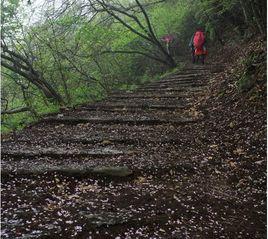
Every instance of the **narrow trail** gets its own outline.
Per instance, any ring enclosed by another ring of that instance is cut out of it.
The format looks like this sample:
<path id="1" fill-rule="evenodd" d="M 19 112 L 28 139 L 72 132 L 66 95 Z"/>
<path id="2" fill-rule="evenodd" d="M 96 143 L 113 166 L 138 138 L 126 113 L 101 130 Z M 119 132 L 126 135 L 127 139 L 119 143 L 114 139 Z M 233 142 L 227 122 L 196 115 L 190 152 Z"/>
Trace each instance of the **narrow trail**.
<path id="1" fill-rule="evenodd" d="M 208 144 L 199 127 L 209 127 L 204 122 L 206 114 L 197 107 L 198 98 L 205 94 L 209 79 L 213 72 L 211 66 L 187 66 L 181 71 L 156 82 L 150 83 L 133 92 L 117 92 L 112 94 L 104 101 L 82 106 L 75 110 L 67 110 L 58 114 L 44 118 L 41 122 L 25 129 L 16 136 L 2 141 L 2 238 L 91 238 L 96 239 L 123 238 L 263 238 L 264 233 L 262 209 L 254 205 L 254 198 L 248 199 L 247 192 L 237 191 L 230 179 L 226 165 L 221 165 L 207 157 L 206 152 L 217 151 L 217 145 Z M 259 201 L 263 196 L 263 192 L 255 192 Z"/>

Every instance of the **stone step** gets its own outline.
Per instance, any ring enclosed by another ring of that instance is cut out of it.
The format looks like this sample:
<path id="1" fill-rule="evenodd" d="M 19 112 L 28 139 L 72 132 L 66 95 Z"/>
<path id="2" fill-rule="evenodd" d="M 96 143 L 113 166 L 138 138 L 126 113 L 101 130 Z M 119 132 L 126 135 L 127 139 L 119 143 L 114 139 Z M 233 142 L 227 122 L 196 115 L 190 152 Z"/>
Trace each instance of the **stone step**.
<path id="1" fill-rule="evenodd" d="M 65 138 L 61 140 L 61 141 L 65 143 L 70 143 L 89 144 L 99 144 L 104 145 L 119 144 L 123 144 L 132 145 L 148 143 L 152 144 L 167 144 L 171 143 L 171 144 L 175 143 L 180 142 L 180 138 L 162 138 L 164 139 L 159 138 L 155 139 L 147 138 L 140 138 L 142 137 L 136 138 L 138 137 L 132 138 L 112 137 L 94 137 L 88 138 L 78 137 L 76 138 Z"/>
<path id="2" fill-rule="evenodd" d="M 201 83 L 188 83 L 180 84 L 176 84 L 172 83 L 174 84 L 165 84 L 151 85 L 147 85 L 140 88 L 138 89 L 155 89 L 160 88 L 164 89 L 171 88 L 189 88 L 205 86 L 205 84 Z"/>
<path id="3" fill-rule="evenodd" d="M 194 74 L 189 75 L 185 75 L 179 74 L 181 75 L 173 75 L 166 78 L 162 78 L 161 80 L 157 81 L 153 81 L 149 83 L 145 84 L 146 85 L 156 85 L 160 83 L 171 83 L 169 82 L 175 83 L 179 85 L 180 84 L 190 83 L 203 82 L 204 80 L 204 75 Z M 119 94 L 126 93 L 123 91 L 114 91 L 109 95 L 115 94 Z M 141 85 L 142 88 L 145 85 Z M 130 92 L 132 92 L 131 90 Z"/>
<path id="4" fill-rule="evenodd" d="M 179 72 L 189 72 L 187 73 L 196 72 L 203 72 L 201 73 L 206 72 L 210 72 L 210 69 L 208 68 L 201 67 L 199 68 L 185 68 Z"/>
<path id="5" fill-rule="evenodd" d="M 190 79 L 205 78 L 206 76 L 206 75 L 198 73 L 195 73 L 189 74 L 185 72 L 186 73 L 173 74 L 173 75 L 166 78 L 164 79 L 174 79 L 174 78 L 183 80 L 184 79 Z"/>
<path id="6" fill-rule="evenodd" d="M 165 111 L 176 110 L 177 108 L 173 109 L 175 108 L 163 109 L 165 108 L 160 109 L 162 108 L 155 109 L 157 108 L 150 108 L 146 109 L 138 108 L 111 108 L 107 107 L 101 108 L 95 108 L 86 107 L 82 108 L 78 108 L 84 111 L 99 112 L 104 112 L 119 113 L 121 112 L 122 114 L 127 112 L 130 113 L 141 113 L 141 114 L 146 110 L 147 112 L 158 111 Z"/>
<path id="7" fill-rule="evenodd" d="M 89 165 L 85 164 L 81 165 L 74 164 L 74 165 L 70 164 L 68 165 L 64 164 L 59 166 L 44 164 L 40 163 L 39 165 L 34 165 L 28 168 L 19 168 L 11 170 L 5 169 L 1 171 L 1 176 L 5 178 L 9 177 L 14 175 L 15 177 L 36 176 L 47 175 L 45 176 L 59 174 L 63 176 L 78 178 L 97 178 L 101 177 L 110 178 L 122 178 L 131 176 L 134 172 L 126 166 L 97 166 L 93 167 Z"/>
<path id="8" fill-rule="evenodd" d="M 132 126 L 116 124 L 114 125 L 105 124 L 107 125 L 98 124 L 94 125 L 90 124 L 73 125 L 55 124 L 53 125 L 47 124 L 37 125 L 24 133 L 28 136 L 21 135 L 15 139 L 12 139 L 2 142 L 2 149 L 6 150 L 23 149 L 27 147 L 27 149 L 36 149 L 50 148 L 69 149 L 67 150 L 77 149 L 88 150 L 94 148 L 102 148 L 106 147 L 119 150 L 126 150 L 126 147 L 134 145 L 141 147 L 146 147 L 153 144 L 169 144 L 180 143 L 180 145 L 190 143 L 185 140 L 182 143 L 178 133 L 180 131 L 180 127 L 175 127 L 171 125 L 144 125 Z M 192 117 L 199 117 L 199 120 L 205 117 L 201 114 L 192 114 Z M 34 135 L 32 135 L 32 131 L 36 131 Z M 58 135 L 62 135 L 59 138 Z"/>
<path id="9" fill-rule="evenodd" d="M 184 109 L 190 106 L 185 105 L 172 105 L 158 104 L 152 105 L 154 104 L 98 104 L 100 105 L 96 105 L 80 107 L 79 110 L 94 111 L 122 111 L 141 110 L 171 110 Z"/>
<path id="10" fill-rule="evenodd" d="M 203 82 L 204 80 L 205 79 L 200 79 L 188 78 L 182 79 L 175 77 L 172 78 L 164 79 L 154 82 L 148 83 L 151 84 L 162 83 L 166 83 L 175 82 L 179 84 L 180 83 L 186 83 Z"/>
<path id="11" fill-rule="evenodd" d="M 195 72 L 196 73 L 211 74 L 222 72 L 224 69 L 224 67 L 222 66 L 219 66 L 215 67 L 211 67 L 203 69 L 199 68 L 201 69 L 195 68 L 197 69 L 189 68 L 185 69 L 184 72 L 191 73 Z"/>
<path id="12" fill-rule="evenodd" d="M 162 92 L 158 94 L 151 93 L 147 94 L 139 94 L 139 92 L 131 92 L 127 93 L 115 94 L 110 94 L 108 98 L 109 99 L 148 99 L 152 99 L 156 98 L 163 99 L 180 99 L 186 97 L 194 97 L 200 93 L 193 92 L 192 94 L 182 93 L 184 92 L 177 94 L 172 94 L 169 92 Z"/>
<path id="13" fill-rule="evenodd" d="M 118 124 L 139 125 L 158 125 L 165 124 L 178 125 L 182 125 L 190 123 L 195 123 L 199 120 L 197 119 L 189 118 L 173 119 L 175 120 L 170 119 L 150 118 L 145 117 L 140 119 L 126 118 L 86 118 L 64 117 L 60 118 L 54 117 L 47 117 L 40 121 L 40 123 L 46 123 L 67 124 L 71 125 L 82 124 L 89 124 L 87 123 L 96 124 Z"/>
<path id="14" fill-rule="evenodd" d="M 192 85 L 199 84 L 204 84 L 204 81 L 196 80 L 187 81 L 183 81 L 176 79 L 172 79 L 174 80 L 165 80 L 152 83 L 150 83 L 142 86 L 178 86 L 189 85 L 194 84 Z"/>
<path id="15" fill-rule="evenodd" d="M 132 94 L 141 94 L 139 93 L 143 94 L 147 92 L 145 92 L 139 88 L 139 89 L 131 91 L 116 90 L 111 92 L 110 95 L 117 95 Z M 177 91 L 180 92 L 185 90 L 180 90 L 176 89 L 173 91 Z M 170 96 L 170 93 L 166 93 L 169 94 Z M 179 87 L 174 87 L 177 88 Z M 176 79 L 175 81 L 177 81 Z M 144 84 L 143 86 L 145 86 Z"/>
<path id="16" fill-rule="evenodd" d="M 168 77 L 165 78 L 161 78 L 167 80 L 177 78 L 175 79 L 186 80 L 191 80 L 202 79 L 206 79 L 206 75 L 202 74 L 199 74 L 195 73 L 197 74 L 191 73 L 193 74 L 189 74 L 185 73 L 187 74 L 174 74 Z"/>
<path id="17" fill-rule="evenodd" d="M 172 92 L 176 93 L 177 92 L 200 92 L 204 91 L 205 88 L 204 87 L 196 86 L 191 86 L 189 87 L 171 87 L 163 88 L 151 87 L 147 87 L 141 88 L 137 91 L 141 92 L 139 93 L 144 92 L 149 92 L 147 93 L 154 92 Z"/>
<path id="18" fill-rule="evenodd" d="M 112 100 L 117 99 L 115 100 L 119 99 L 117 100 L 124 99 L 179 99 L 183 97 L 183 96 L 166 95 L 165 94 L 155 95 L 136 95 L 126 94 L 124 95 L 110 95 L 108 98 L 108 100 Z"/>
<path id="19" fill-rule="evenodd" d="M 225 67 L 227 65 L 225 64 L 212 64 L 208 65 L 199 65 L 191 66 L 187 66 L 184 68 L 183 69 L 183 70 L 194 71 L 202 70 L 205 71 L 210 71 L 214 69 L 221 69 Z"/>
<path id="20" fill-rule="evenodd" d="M 188 105 L 190 100 L 189 97 L 158 98 L 132 98 L 128 97 L 130 98 L 111 98 L 99 103 L 88 105 L 83 105 L 86 107 L 91 107 L 91 106 L 99 108 L 99 105 L 103 110 L 107 109 L 107 105 L 110 109 L 129 110 L 145 110 L 143 111 L 152 110 L 162 109 L 166 106 L 170 106 L 170 109 L 183 108 Z"/>
<path id="21" fill-rule="evenodd" d="M 34 157 L 53 156 L 51 157 L 68 156 L 84 156 L 99 157 L 118 156 L 123 155 L 128 153 L 123 151 L 107 148 L 96 149 L 84 150 L 81 149 L 77 150 L 72 150 L 61 148 L 44 148 L 42 149 L 20 149 L 16 150 L 6 149 L 2 149 L 1 153 L 3 157 L 6 156 L 11 156 L 15 158 L 28 157 L 26 158 Z"/>
<path id="22" fill-rule="evenodd" d="M 196 170 L 196 165 L 191 164 L 188 162 L 182 162 L 167 166 L 163 170 L 163 168 L 150 167 L 146 167 L 145 164 L 143 168 L 133 169 L 127 166 L 107 165 L 93 165 L 86 163 L 82 165 L 70 163 L 71 164 L 63 163 L 60 165 L 56 165 L 45 163 L 38 162 L 40 164 L 29 167 L 23 168 L 19 167 L 11 169 L 6 168 L 1 170 L 1 176 L 5 179 L 9 177 L 29 177 L 44 176 L 48 177 L 50 175 L 54 177 L 56 173 L 57 174 L 67 177 L 78 178 L 87 178 L 96 179 L 98 178 L 112 180 L 118 178 L 128 178 L 131 176 L 136 177 L 145 172 L 158 175 L 163 174 L 170 172 L 170 170 L 185 173 L 194 173 Z"/>

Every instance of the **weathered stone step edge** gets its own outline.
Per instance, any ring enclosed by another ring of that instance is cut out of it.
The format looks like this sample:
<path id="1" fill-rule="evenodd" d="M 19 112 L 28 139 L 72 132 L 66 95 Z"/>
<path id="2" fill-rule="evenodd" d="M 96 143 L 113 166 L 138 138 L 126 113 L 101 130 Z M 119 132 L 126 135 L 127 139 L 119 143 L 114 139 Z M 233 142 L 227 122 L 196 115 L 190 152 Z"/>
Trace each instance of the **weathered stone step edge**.
<path id="1" fill-rule="evenodd" d="M 75 178 L 103 178 L 112 180 L 117 178 L 120 179 L 126 178 L 127 179 L 133 179 L 140 175 L 146 174 L 147 173 L 151 175 L 157 174 L 159 177 L 159 174 L 167 174 L 172 170 L 173 172 L 177 171 L 187 173 L 194 173 L 198 169 L 196 166 L 189 163 L 182 162 L 182 163 L 174 165 L 170 165 L 169 167 L 163 168 L 156 170 L 153 168 L 131 169 L 126 166 L 94 166 L 96 167 L 89 166 L 85 167 L 73 166 L 75 167 L 67 166 L 60 166 L 32 168 L 12 170 L 2 170 L 1 173 L 2 178 L 16 177 L 25 177 L 46 176 L 58 174 L 63 176 Z"/>
<path id="2" fill-rule="evenodd" d="M 210 74 L 210 70 L 186 70 L 188 69 L 180 71 L 179 72 L 175 72 L 165 76 L 163 77 L 167 77 L 177 75 L 181 75 L 185 76 L 190 75 L 205 75 L 203 76 Z"/>
<path id="3" fill-rule="evenodd" d="M 181 142 L 179 141 L 181 140 L 177 138 L 173 139 L 172 138 L 166 139 L 157 139 L 137 138 L 118 138 L 106 137 L 100 138 L 96 137 L 98 138 L 69 138 L 71 139 L 66 138 L 61 140 L 61 142 L 66 143 L 72 143 L 91 144 L 97 144 L 97 143 L 106 145 L 117 144 L 127 144 L 129 145 L 140 144 L 144 145 L 144 143 L 165 144 L 168 144 Z"/>
<path id="4" fill-rule="evenodd" d="M 32 150 L 10 150 L 2 149 L 1 154 L 2 156 L 23 157 L 27 157 L 50 156 L 54 157 L 67 156 L 80 156 L 99 157 L 118 156 L 125 155 L 129 154 L 128 151 L 123 151 L 111 149 L 107 149 L 77 150 L 66 150 L 52 149 Z"/>
<path id="5" fill-rule="evenodd" d="M 84 111 L 89 111 L 95 112 L 93 111 L 99 112 L 103 112 L 120 113 L 135 113 L 144 114 L 144 112 L 151 112 L 164 111 L 168 112 L 167 111 L 181 110 L 181 109 L 177 107 L 177 108 L 162 109 L 158 108 L 107 108 L 93 108 L 93 109 L 85 107 L 81 107 L 77 109 L 86 112 Z M 182 109 L 184 109 L 183 107 Z"/>
<path id="6" fill-rule="evenodd" d="M 205 84 L 204 81 L 196 81 L 198 80 L 194 81 L 184 82 L 180 82 L 176 80 L 168 82 L 159 82 L 161 81 L 154 83 L 150 83 L 139 87 L 149 86 L 153 86 L 157 87 L 156 86 L 160 87 L 167 86 L 171 87 L 174 86 L 172 87 L 182 86 L 187 85 L 185 86 L 197 85 L 201 85 Z"/>
<path id="7" fill-rule="evenodd" d="M 100 166 L 92 167 L 79 167 L 61 166 L 59 167 L 55 166 L 53 167 L 47 167 L 49 168 L 41 167 L 37 168 L 19 169 L 15 171 L 9 170 L 2 170 L 1 172 L 1 176 L 4 177 L 8 177 L 13 175 L 16 176 L 34 176 L 59 174 L 64 176 L 71 177 L 88 178 L 93 177 L 104 176 L 112 178 L 121 178 L 128 177 L 132 175 L 133 175 L 133 171 L 127 167 L 126 166 L 120 167 L 109 167 L 105 166 L 99 167 Z"/>
<path id="8" fill-rule="evenodd" d="M 195 65 L 190 65 L 184 66 L 181 70 L 181 71 L 188 70 L 209 70 L 211 66 L 212 65 L 205 65 L 197 64 L 193 64 Z"/>
<path id="9" fill-rule="evenodd" d="M 191 79 L 193 78 L 186 80 L 182 80 L 175 78 L 172 79 L 169 79 L 157 81 L 148 83 L 148 86 L 150 83 L 150 85 L 152 84 L 157 85 L 162 84 L 160 85 L 165 84 L 171 84 L 178 85 L 185 84 L 189 83 L 187 84 L 196 83 L 201 83 L 205 81 L 202 79 Z"/>
<path id="10" fill-rule="evenodd" d="M 180 99 L 186 97 L 190 98 L 191 97 L 195 97 L 198 93 L 193 92 L 193 94 L 185 94 L 188 92 L 181 94 L 153 94 L 151 93 L 147 95 L 145 94 L 138 94 L 138 92 L 134 92 L 132 93 L 128 93 L 114 94 L 110 94 L 108 98 L 109 99 L 115 98 L 115 99 L 136 98 L 147 99 L 154 98 L 159 99 L 163 98 L 164 99 L 169 98 L 173 99 L 175 98 Z"/>
<path id="11" fill-rule="evenodd" d="M 172 79 L 176 78 L 174 79 L 187 80 L 193 80 L 198 78 L 203 79 L 207 77 L 206 75 L 197 73 L 189 74 L 185 73 L 182 73 L 178 74 L 174 74 L 168 77 L 162 79 L 169 80 L 167 79 Z"/>
<path id="12" fill-rule="evenodd" d="M 116 108 L 117 109 L 121 108 L 121 111 L 126 111 L 129 109 L 148 109 L 165 110 L 169 110 L 184 109 L 190 106 L 185 105 L 164 105 L 158 104 L 160 105 L 139 104 L 135 105 L 121 104 L 103 104 L 86 106 L 78 108 L 80 110 L 93 111 L 97 111 L 97 110 L 101 111 L 102 110 L 106 110 L 110 111 Z"/>
<path id="13" fill-rule="evenodd" d="M 146 109 L 146 113 L 147 112 L 162 111 L 172 111 L 177 110 L 180 108 L 172 109 L 161 109 L 151 108 L 145 109 L 139 108 L 102 108 L 92 109 L 88 108 L 84 107 L 86 108 L 78 108 L 84 111 L 89 111 L 95 112 L 93 111 L 99 112 L 103 112 L 120 113 L 139 113 L 141 114 L 145 112 Z"/>
<path id="14" fill-rule="evenodd" d="M 135 145 L 146 146 L 146 144 L 172 144 L 176 143 L 181 142 L 181 139 L 177 138 L 162 138 L 164 139 L 159 138 L 155 139 L 139 138 L 117 138 L 108 136 L 106 137 L 90 137 L 89 135 L 89 138 L 78 137 L 72 138 L 64 138 L 60 140 L 56 139 L 57 144 L 58 143 L 70 143 L 87 145 L 94 144 L 99 144 L 105 146 L 118 144 L 127 145 Z M 17 144 L 24 143 L 31 143 L 31 141 L 29 140 L 16 140 Z M 126 154 L 131 154 L 128 152 L 126 152 Z M 6 144 L 9 141 L 5 141 Z"/>
<path id="15" fill-rule="evenodd" d="M 185 93 L 194 92 L 197 90 L 194 87 L 192 91 L 189 91 L 189 88 L 172 88 L 174 89 L 171 91 L 167 91 L 166 89 L 162 90 L 160 87 L 158 90 L 154 90 L 153 92 L 156 92 L 157 95 L 161 94 L 166 93 L 166 96 L 167 95 L 180 96 L 182 94 L 177 94 L 177 93 L 174 95 L 173 91 L 176 92 L 184 93 L 186 95 Z M 146 91 L 139 89 L 135 89 L 137 90 L 129 91 L 113 91 L 110 93 L 110 97 L 112 95 L 135 95 L 146 94 Z M 152 94 L 151 90 L 148 94 Z M 203 87 L 202 88 L 203 90 Z"/>
<path id="16" fill-rule="evenodd" d="M 166 104 L 177 105 L 178 103 L 183 101 L 188 98 L 191 98 L 191 95 L 187 94 L 181 95 L 173 95 L 175 94 L 167 95 L 158 95 L 138 94 L 134 93 L 136 94 L 129 94 L 114 96 L 107 98 L 101 102 L 97 102 L 91 105 L 98 105 L 102 103 L 107 104 L 109 103 L 114 104 L 125 104 L 136 105 L 140 104 L 144 105 L 159 105 Z M 89 105 L 91 104 L 88 104 L 85 106 Z M 171 102 L 176 102 L 174 103 Z"/>
<path id="17" fill-rule="evenodd" d="M 194 83 L 192 84 L 181 84 L 177 85 L 173 84 L 168 84 L 160 85 L 162 84 L 156 85 L 146 85 L 142 87 L 141 87 L 137 90 L 144 89 L 156 89 L 160 88 L 162 89 L 166 89 L 171 88 L 169 89 L 175 88 L 179 88 L 177 89 L 181 88 L 185 89 L 186 88 L 192 88 L 205 86 L 205 84 L 201 83 L 197 84 L 199 83 Z"/>
<path id="18" fill-rule="evenodd" d="M 144 84 L 140 85 L 140 87 L 144 86 L 145 85 L 154 85 L 171 84 L 178 85 L 185 84 L 198 83 L 202 83 L 206 81 L 206 79 L 202 77 L 194 78 L 195 77 L 187 78 L 179 78 L 175 76 L 174 77 L 164 78 L 160 80 L 156 81 L 147 82 Z"/>
<path id="19" fill-rule="evenodd" d="M 200 68 L 198 67 L 194 68 L 188 67 L 183 69 L 183 71 L 190 71 L 188 72 L 197 71 L 203 71 L 207 72 L 206 71 L 210 72 L 215 70 L 220 71 L 218 70 L 223 70 L 225 66 L 226 65 L 213 65 L 215 66 L 209 65 L 211 66 Z"/>
<path id="20" fill-rule="evenodd" d="M 162 84 L 156 85 L 145 85 L 141 87 L 140 87 L 136 90 L 140 90 L 146 88 L 157 88 L 155 89 L 159 88 L 164 89 L 168 88 L 173 89 L 185 89 L 201 87 L 206 86 L 206 84 L 202 83 L 195 83 L 191 84 L 168 84 L 160 85 Z"/>
<path id="21" fill-rule="evenodd" d="M 200 88 L 196 87 L 196 88 L 189 87 L 185 88 L 181 87 L 179 88 L 168 88 L 162 89 L 164 88 L 148 89 L 139 89 L 134 93 L 141 92 L 148 92 L 148 93 L 153 91 L 154 92 L 164 92 L 162 91 L 166 92 L 168 91 L 169 92 L 201 92 L 207 88 L 204 87 Z"/>
<path id="22" fill-rule="evenodd" d="M 154 82 L 158 82 L 169 81 L 173 81 L 175 80 L 179 82 L 185 82 L 201 80 L 203 81 L 207 80 L 207 77 L 202 75 L 185 76 L 176 75 L 172 75 L 172 76 L 165 78 L 163 78 L 157 81 L 151 81 Z"/>
<path id="23" fill-rule="evenodd" d="M 41 123 L 45 122 L 46 123 L 57 123 L 74 125 L 77 124 L 89 123 L 96 124 L 118 124 L 139 125 L 144 125 L 142 124 L 151 125 L 164 124 L 179 125 L 183 125 L 189 123 L 195 123 L 199 120 L 198 119 L 184 118 L 185 119 L 176 120 L 156 119 L 113 119 L 93 118 L 78 118 L 66 117 L 62 118 L 48 117 L 49 118 L 45 118 L 40 121 Z"/>
<path id="24" fill-rule="evenodd" d="M 131 99 L 135 98 L 140 99 L 180 99 L 184 97 L 185 96 L 168 95 L 163 94 L 161 95 L 136 95 L 126 94 L 124 95 L 109 95 L 108 100 L 117 99 L 131 98 Z"/>
<path id="25" fill-rule="evenodd" d="M 185 69 L 176 73 L 174 74 L 206 74 L 211 72 L 211 70 L 209 69 Z"/>
<path id="26" fill-rule="evenodd" d="M 204 70 L 210 70 L 210 69 L 212 66 L 212 64 L 206 65 L 198 65 L 194 64 L 196 65 L 189 65 L 182 68 L 182 70 L 201 70 L 199 69 Z M 216 67 L 216 65 L 213 65 L 213 67 Z"/>
<path id="27" fill-rule="evenodd" d="M 165 80 L 166 79 L 176 76 L 177 77 L 186 78 L 190 78 L 198 76 L 205 77 L 206 77 L 207 74 L 210 74 L 206 71 L 207 72 L 200 72 L 190 71 L 192 72 L 187 71 L 183 71 L 183 72 L 174 73 L 167 76 L 164 76 Z"/>
<path id="28" fill-rule="evenodd" d="M 179 82 L 177 83 L 183 82 L 187 82 L 196 81 L 200 80 L 205 81 L 207 80 L 207 77 L 205 77 L 202 75 L 194 75 L 190 77 L 186 77 L 174 75 L 166 78 L 163 78 L 157 81 L 151 81 L 151 83 L 158 82 Z"/>

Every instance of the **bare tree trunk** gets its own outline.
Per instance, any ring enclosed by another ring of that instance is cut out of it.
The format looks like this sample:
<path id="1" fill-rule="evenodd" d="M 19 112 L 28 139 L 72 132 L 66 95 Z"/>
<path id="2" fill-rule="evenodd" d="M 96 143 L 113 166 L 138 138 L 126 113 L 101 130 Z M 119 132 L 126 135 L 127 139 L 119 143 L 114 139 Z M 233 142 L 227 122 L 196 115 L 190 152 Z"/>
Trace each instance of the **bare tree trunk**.
<path id="1" fill-rule="evenodd" d="M 91 5 L 93 9 L 97 12 L 105 12 L 120 22 L 124 26 L 132 32 L 147 41 L 152 45 L 157 48 L 162 55 L 163 59 L 159 57 L 153 56 L 152 58 L 152 54 L 144 53 L 142 54 L 145 56 L 156 60 L 158 57 L 158 61 L 163 63 L 172 68 L 177 66 L 172 56 L 168 53 L 166 49 L 157 38 L 154 31 L 147 13 L 142 5 L 139 0 L 135 0 L 137 6 L 145 18 L 146 26 L 142 24 L 142 22 L 134 15 L 128 12 L 126 8 L 111 5 L 103 0 L 95 0 L 95 2 L 92 1 Z M 121 14 L 129 18 L 137 24 L 140 30 L 138 30 L 129 25 L 127 21 L 120 17 Z M 132 51 L 135 52 L 140 55 L 140 51 Z M 125 52 L 129 53 L 129 51 L 124 51 L 123 49 L 122 53 Z M 95 6 L 96 3 L 100 5 Z M 101 7 L 101 9 L 98 8 Z"/>
<path id="2" fill-rule="evenodd" d="M 149 18 L 145 10 L 141 4 L 140 4 L 139 0 L 135 0 L 137 4 L 140 8 L 146 20 L 146 21 L 150 34 L 154 41 L 156 45 L 165 56 L 167 60 L 167 61 L 171 67 L 175 67 L 176 65 L 175 61 L 174 60 L 167 50 L 164 48 L 157 38 L 154 32 Z"/>
<path id="3" fill-rule="evenodd" d="M 27 107 L 22 107 L 18 108 L 8 110 L 2 111 L 1 110 L 1 115 L 14 114 L 25 112 L 29 111 L 29 108 Z"/>
<path id="4" fill-rule="evenodd" d="M 244 0 L 240 0 L 240 3 L 243 13 L 246 25 L 249 25 L 249 19 L 246 8 L 245 1 Z"/>
<path id="5" fill-rule="evenodd" d="M 69 103 L 71 102 L 71 98 L 66 81 L 66 79 L 62 68 L 61 57 L 59 57 L 59 59 L 57 54 L 56 56 L 53 50 L 53 48 L 51 48 L 52 54 L 58 66 L 60 73 L 64 91 L 68 104 Z M 58 47 L 56 40 L 55 41 L 55 45 L 54 43 L 56 52 L 57 53 L 59 52 Z M 54 36 L 56 36 L 54 26 L 52 23 L 51 26 Z"/>
<path id="6" fill-rule="evenodd" d="M 23 95 L 24 101 L 25 102 L 29 112 L 32 114 L 33 118 L 38 118 L 38 115 L 34 108 L 33 108 L 29 98 L 27 95 L 27 92 L 26 92 L 24 87 L 22 85 L 21 87 Z"/>
<path id="7" fill-rule="evenodd" d="M 1 65 L 6 68 L 18 74 L 23 77 L 36 86 L 45 94 L 45 96 L 54 100 L 61 104 L 64 103 L 64 102 L 60 94 L 58 94 L 54 88 L 35 70 L 29 60 L 20 54 L 10 50 L 5 45 L 1 44 L 2 51 L 1 56 Z"/>
<path id="8" fill-rule="evenodd" d="M 264 26 L 262 26 L 261 17 L 260 15 L 259 17 L 259 15 L 256 8 L 256 3 L 255 5 L 254 1 L 250 1 L 250 3 L 253 15 L 253 20 L 255 23 L 259 31 L 263 36 L 264 34 Z"/>

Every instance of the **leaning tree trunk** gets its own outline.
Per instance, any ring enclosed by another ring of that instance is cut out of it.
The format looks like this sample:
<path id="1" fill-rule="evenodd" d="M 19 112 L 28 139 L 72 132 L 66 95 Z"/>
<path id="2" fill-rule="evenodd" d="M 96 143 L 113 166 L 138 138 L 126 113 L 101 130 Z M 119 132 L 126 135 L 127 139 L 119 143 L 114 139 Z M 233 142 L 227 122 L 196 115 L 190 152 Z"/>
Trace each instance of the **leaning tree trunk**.
<path id="1" fill-rule="evenodd" d="M 60 94 L 51 86 L 49 82 L 45 80 L 39 72 L 34 69 L 32 64 L 31 63 L 27 58 L 22 55 L 18 53 L 8 49 L 6 45 L 1 44 L 2 51 L 1 56 L 1 66 L 2 66 L 19 75 L 23 77 L 33 84 L 39 89 L 43 92 L 46 97 L 52 99 L 61 104 L 64 104 L 64 101 Z"/>
<path id="2" fill-rule="evenodd" d="M 249 17 L 247 11 L 246 5 L 244 0 L 240 0 L 240 3 L 244 17 L 244 22 L 245 20 L 246 25 L 249 25 Z"/>
<path id="3" fill-rule="evenodd" d="M 257 7 L 254 1 L 251 1 L 250 3 L 253 15 L 253 20 L 255 23 L 260 33 L 263 35 L 265 31 L 264 26 L 262 24 L 262 20 L 260 15 L 259 17 L 259 15 L 256 8 L 257 8 Z"/>
<path id="4" fill-rule="evenodd" d="M 132 32 L 148 42 L 158 50 L 161 55 L 155 54 L 155 52 L 151 53 L 147 52 L 143 52 L 135 50 L 131 51 L 125 50 L 120 51 L 124 53 L 125 52 L 129 54 L 131 53 L 136 54 L 141 54 L 145 56 L 163 63 L 171 68 L 176 67 L 176 63 L 171 55 L 167 51 L 165 48 L 157 38 L 151 23 L 148 15 L 141 3 L 137 0 L 135 0 L 137 6 L 143 15 L 145 19 L 145 24 L 143 24 L 141 20 L 135 15 L 130 13 L 127 8 L 120 6 L 112 5 L 103 0 L 96 0 L 91 3 L 92 8 L 97 12 L 106 12 L 115 19 L 119 21 L 121 24 Z M 136 23 L 138 27 L 136 28 L 132 27 L 127 21 L 126 18 L 128 18 Z M 112 53 L 114 51 L 108 51 Z M 123 18 L 122 16 L 127 17 Z"/>
<path id="5" fill-rule="evenodd" d="M 169 66 L 173 68 L 174 67 L 176 67 L 176 64 L 173 58 L 169 53 L 163 46 L 159 41 L 156 36 L 151 23 L 149 17 L 147 13 L 139 1 L 140 0 L 135 0 L 137 4 L 140 8 L 145 18 L 146 22 L 150 35 L 155 43 L 155 44 L 158 48 L 163 53 L 166 58 L 166 60 Z"/>

